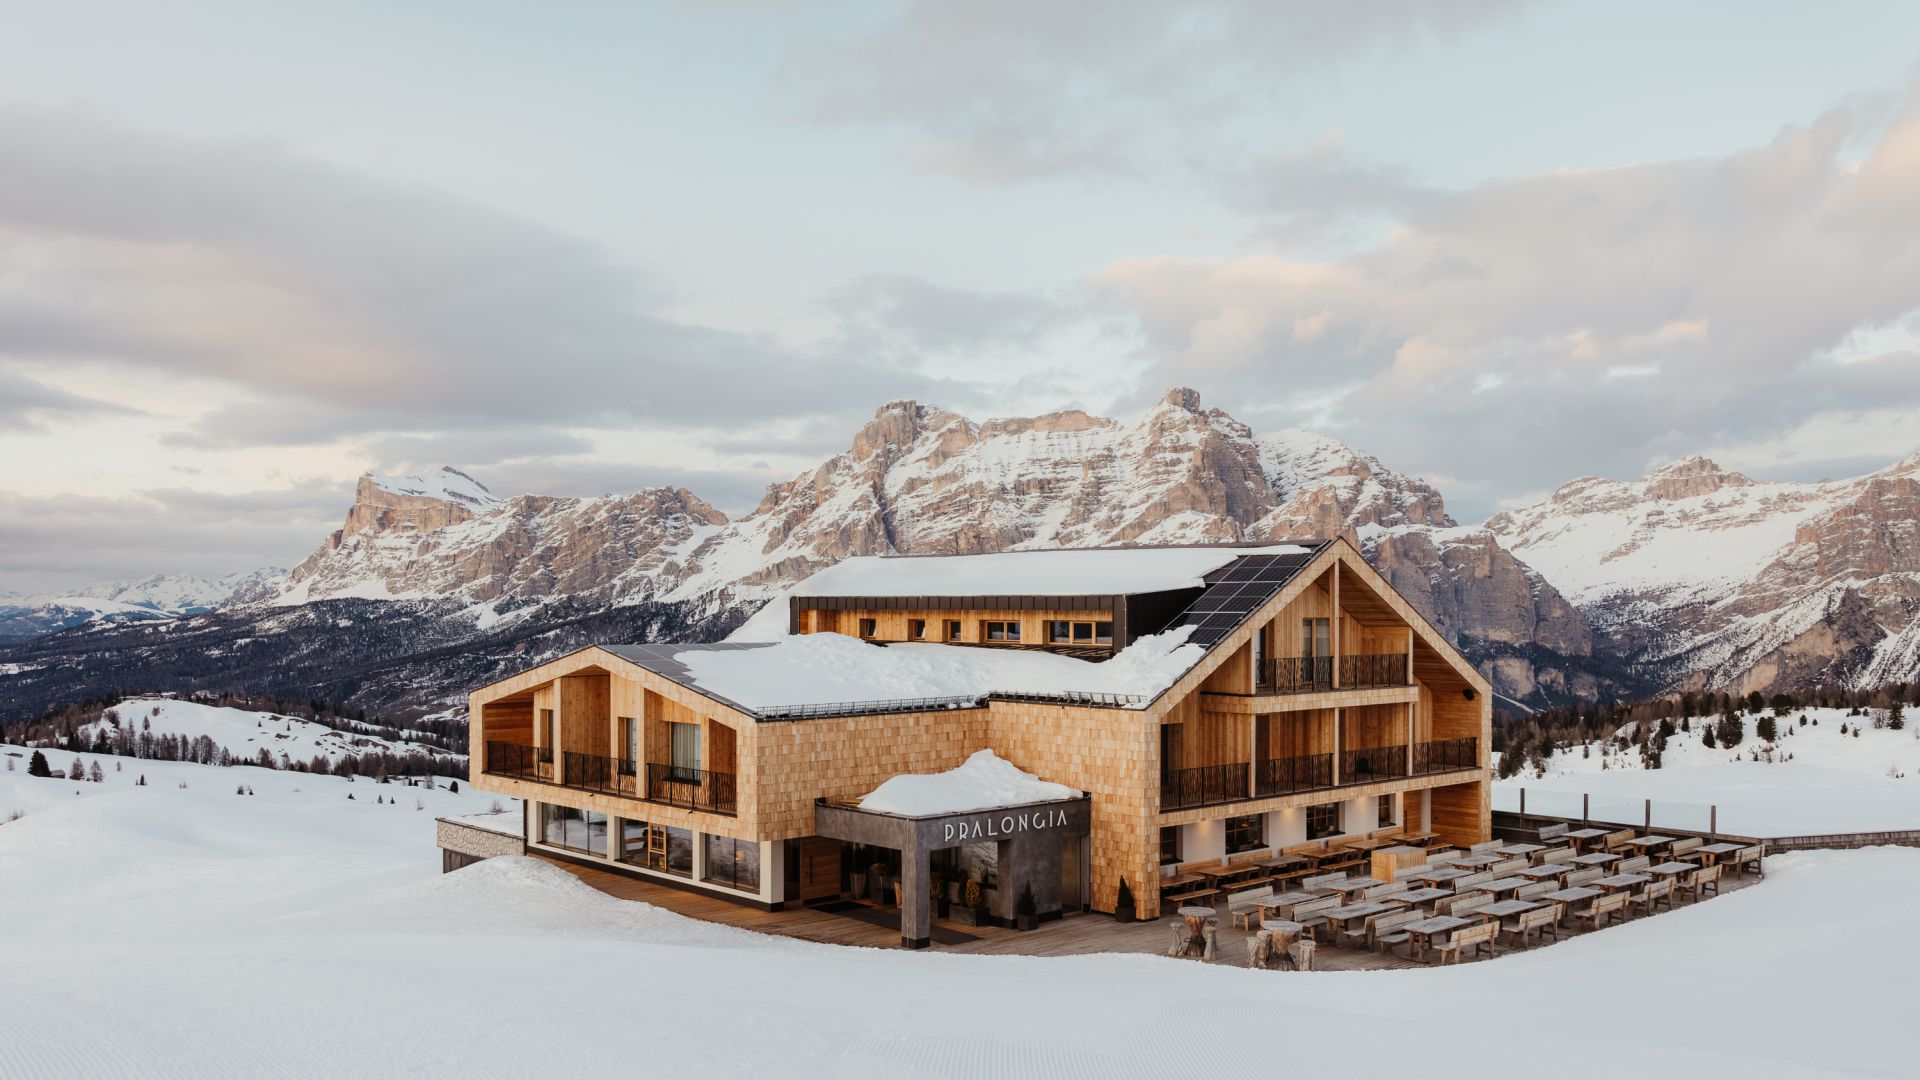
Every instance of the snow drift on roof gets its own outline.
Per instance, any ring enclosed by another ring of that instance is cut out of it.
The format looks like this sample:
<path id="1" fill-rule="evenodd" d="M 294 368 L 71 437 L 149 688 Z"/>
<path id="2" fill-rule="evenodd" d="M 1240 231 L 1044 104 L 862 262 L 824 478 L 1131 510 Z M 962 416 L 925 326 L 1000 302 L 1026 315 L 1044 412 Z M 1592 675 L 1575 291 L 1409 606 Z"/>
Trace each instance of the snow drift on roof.
<path id="1" fill-rule="evenodd" d="M 1203 657 L 1204 649 L 1185 641 L 1193 628 L 1186 626 L 1142 637 L 1106 661 L 1093 662 L 1041 651 L 922 643 L 873 644 L 833 632 L 790 636 L 762 646 L 721 650 L 687 647 L 672 658 L 685 667 L 695 688 L 754 710 L 791 706 L 917 698 L 979 697 L 993 692 L 1032 694 L 1088 693 L 1157 696 Z"/>
<path id="2" fill-rule="evenodd" d="M 982 810 L 1032 803 L 1078 799 L 1083 793 L 1066 785 L 1044 781 L 999 757 L 992 749 L 983 749 L 970 756 L 961 766 L 936 774 L 903 774 L 887 780 L 859 801 L 860 809 L 903 816 L 918 817 Z"/>
<path id="3" fill-rule="evenodd" d="M 790 596 L 833 596 L 1112 595 L 1201 587 L 1203 575 L 1246 555 L 1304 553 L 1313 548 L 1287 544 L 1256 547 L 1194 547 L 1059 549 L 956 556 L 871 556 L 850 558 L 818 572 L 795 586 Z"/>

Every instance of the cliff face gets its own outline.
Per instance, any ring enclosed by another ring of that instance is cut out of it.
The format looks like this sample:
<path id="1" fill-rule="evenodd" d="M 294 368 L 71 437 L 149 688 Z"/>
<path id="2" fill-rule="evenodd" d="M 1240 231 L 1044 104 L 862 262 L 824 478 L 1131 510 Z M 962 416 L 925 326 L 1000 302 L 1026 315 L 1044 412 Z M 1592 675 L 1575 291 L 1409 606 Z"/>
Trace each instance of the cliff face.
<path id="1" fill-rule="evenodd" d="M 1332 439 L 1299 430 L 1261 435 L 1182 389 L 1137 419 L 1123 422 L 1074 411 L 980 423 L 910 400 L 883 405 L 840 454 L 769 490 L 752 513 L 732 522 L 687 491 L 663 489 L 592 499 L 496 498 L 464 474 L 362 479 L 346 525 L 294 571 L 278 603 L 295 604 L 333 597 L 460 600 L 489 621 L 562 596 L 602 606 L 657 601 L 684 604 L 702 615 L 752 609 L 815 571 L 852 555 L 971 553 L 1027 548 L 1353 537 L 1442 630 L 1465 642 L 1529 649 L 1530 660 L 1505 657 L 1502 680 L 1518 695 L 1559 692 L 1569 681 L 1550 672 L 1556 656 L 1587 657 L 1592 644 L 1578 613 L 1483 530 L 1458 528 L 1446 513 L 1440 492 Z"/>
<path id="2" fill-rule="evenodd" d="M 1920 455 L 1864 477 L 1810 484 L 1759 482 L 1696 457 L 1677 462 L 1633 483 L 1588 479 L 1572 482 L 1541 504 L 1490 518 L 1487 527 L 1525 560 L 1556 582 L 1586 614 L 1607 648 L 1669 684 L 1762 691 L 1832 682 L 1868 685 L 1920 678 L 1920 652 L 1914 646 L 1920 594 Z"/>

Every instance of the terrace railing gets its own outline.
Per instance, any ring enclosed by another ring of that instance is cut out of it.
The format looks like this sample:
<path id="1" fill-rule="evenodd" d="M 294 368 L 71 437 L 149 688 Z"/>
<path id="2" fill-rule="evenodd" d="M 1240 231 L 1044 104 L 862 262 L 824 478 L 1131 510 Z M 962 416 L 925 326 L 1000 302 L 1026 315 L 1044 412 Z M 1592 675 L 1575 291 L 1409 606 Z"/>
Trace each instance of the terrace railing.
<path id="1" fill-rule="evenodd" d="M 1255 768 L 1255 797 L 1266 797 L 1333 786 L 1332 774 L 1333 754 L 1320 754 L 1259 760 Z"/>
<path id="2" fill-rule="evenodd" d="M 563 755 L 563 774 L 565 786 L 626 798 L 643 798 L 639 781 L 632 763 L 624 759 L 595 754 L 565 751 Z"/>
<path id="3" fill-rule="evenodd" d="M 1333 657 L 1267 657 L 1261 659 L 1257 674 L 1257 691 L 1264 693 L 1290 693 L 1332 689 Z"/>
<path id="4" fill-rule="evenodd" d="M 1407 777 L 1408 773 L 1407 744 L 1376 747 L 1341 751 L 1338 779 L 1341 785 L 1362 784 Z"/>
<path id="5" fill-rule="evenodd" d="M 1340 685 L 1342 689 L 1362 689 L 1386 687 L 1400 687 L 1409 685 L 1407 655 L 1403 653 L 1347 655 L 1340 657 Z"/>
<path id="6" fill-rule="evenodd" d="M 551 783 L 555 781 L 551 748 L 499 741 L 486 741 L 485 746 L 485 773 L 523 780 Z"/>
<path id="7" fill-rule="evenodd" d="M 687 809 L 729 815 L 737 812 L 736 776 L 732 773 L 680 768 L 668 764 L 649 763 L 647 769 L 646 801 Z"/>
<path id="8" fill-rule="evenodd" d="M 1477 738 L 1467 737 L 1448 740 L 1429 741 L 1415 744 L 1414 753 L 1414 771 L 1419 774 L 1454 771 L 1479 768 Z"/>
<path id="9" fill-rule="evenodd" d="M 1248 768 L 1245 762 L 1170 770 L 1163 775 L 1161 785 L 1161 810 L 1170 810 L 1209 806 L 1248 798 Z"/>

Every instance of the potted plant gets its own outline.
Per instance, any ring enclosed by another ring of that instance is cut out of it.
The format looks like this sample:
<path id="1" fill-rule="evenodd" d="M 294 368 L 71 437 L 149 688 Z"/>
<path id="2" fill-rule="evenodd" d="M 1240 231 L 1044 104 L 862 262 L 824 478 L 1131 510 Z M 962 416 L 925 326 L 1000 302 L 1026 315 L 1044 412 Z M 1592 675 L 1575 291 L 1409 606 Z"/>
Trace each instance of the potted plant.
<path id="1" fill-rule="evenodd" d="M 929 892 L 934 916 L 940 918 L 948 918 L 951 910 L 945 885 L 938 873 L 930 876 Z"/>
<path id="2" fill-rule="evenodd" d="M 1015 917 L 1015 929 L 1022 931 L 1034 930 L 1038 923 L 1036 905 L 1030 884 L 1024 884 L 1016 902 Z"/>
<path id="3" fill-rule="evenodd" d="M 1122 923 L 1130 923 L 1136 920 L 1136 908 L 1134 896 L 1126 879 L 1122 877 L 1119 883 L 1117 900 L 1114 912 L 1115 921 Z"/>
<path id="4" fill-rule="evenodd" d="M 989 924 L 990 917 L 984 903 L 984 893 L 979 882 L 969 878 L 962 887 L 961 906 L 952 909 L 951 915 L 957 921 L 965 925 L 980 926 Z"/>

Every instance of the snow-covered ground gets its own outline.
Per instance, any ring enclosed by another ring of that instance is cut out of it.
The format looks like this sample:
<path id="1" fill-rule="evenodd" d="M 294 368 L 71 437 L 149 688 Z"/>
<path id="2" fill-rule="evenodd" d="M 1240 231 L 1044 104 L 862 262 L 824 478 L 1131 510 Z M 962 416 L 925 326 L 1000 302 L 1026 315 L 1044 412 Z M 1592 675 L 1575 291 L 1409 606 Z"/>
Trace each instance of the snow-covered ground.
<path id="1" fill-rule="evenodd" d="M 1528 811 L 1579 817 L 1582 793 L 1589 793 L 1594 818 L 1637 823 L 1643 820 L 1644 800 L 1652 799 L 1654 824 L 1703 829 L 1709 825 L 1709 806 L 1717 806 L 1720 831 L 1764 837 L 1920 828 L 1920 716 L 1910 715 L 1904 730 L 1874 729 L 1871 716 L 1849 717 L 1846 709 L 1807 709 L 1808 725 L 1799 726 L 1800 711 L 1775 720 L 1780 732 L 1769 761 L 1753 761 L 1753 752 L 1767 749 L 1756 733 L 1758 717 L 1744 717 L 1746 735 L 1736 748 L 1708 748 L 1702 743 L 1700 718 L 1692 720 L 1693 731 L 1676 733 L 1669 741 L 1660 770 L 1643 770 L 1637 748 L 1608 753 L 1596 742 L 1587 757 L 1577 745 L 1549 757 L 1545 778 L 1527 773 L 1495 784 L 1495 809 L 1518 809 L 1520 789 L 1525 788 Z"/>
<path id="2" fill-rule="evenodd" d="M 164 697 L 128 699 L 112 708 L 123 726 L 129 725 L 135 735 L 148 730 L 155 736 L 173 734 L 191 739 L 204 734 L 237 758 L 254 759 L 263 747 L 285 762 L 310 763 L 316 755 L 325 755 L 331 762 L 346 753 L 389 752 L 400 756 L 414 751 L 436 757 L 458 757 L 428 744 L 387 739 L 350 731 L 336 731 L 322 724 L 279 714 L 207 705 Z M 94 732 L 104 726 L 111 741 L 112 725 L 103 720 L 84 728 L 83 737 L 90 740 Z M 67 762 L 58 755 L 52 755 L 54 769 L 64 768 Z"/>
<path id="3" fill-rule="evenodd" d="M 0 1077 L 647 1076 L 1162 1077 L 1190 1072 L 1198 1059 L 1212 1075 L 1353 1073 L 1439 1077 L 1697 1075 L 1768 1077 L 1912 1075 L 1907 986 L 1920 954 L 1904 904 L 1861 901 L 1905 895 L 1920 874 L 1920 851 L 1884 849 L 1774 857 L 1764 885 L 1497 962 L 1423 971 L 1303 974 L 1255 972 L 1136 954 L 1050 959 L 850 949 L 769 938 L 606 897 L 539 861 L 506 858 L 439 876 L 432 817 L 485 810 L 490 797 L 265 770 L 103 759 L 105 785 L 28 778 L 21 758 L 0 777 L 0 821 L 15 807 L 26 816 L 0 828 Z"/>

